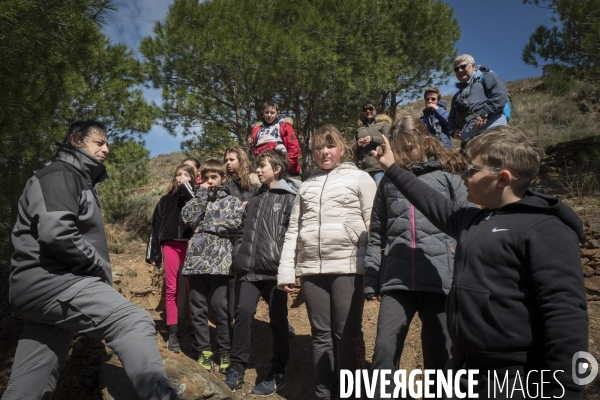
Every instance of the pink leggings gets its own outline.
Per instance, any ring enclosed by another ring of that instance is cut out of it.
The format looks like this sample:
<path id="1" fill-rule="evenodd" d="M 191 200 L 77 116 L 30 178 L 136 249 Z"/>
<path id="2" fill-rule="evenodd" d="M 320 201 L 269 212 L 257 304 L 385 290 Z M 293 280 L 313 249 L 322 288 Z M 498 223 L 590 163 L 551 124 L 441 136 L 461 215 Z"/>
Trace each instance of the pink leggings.
<path id="1" fill-rule="evenodd" d="M 163 242 L 162 248 L 166 289 L 166 305 L 167 325 L 174 325 L 178 323 L 177 297 L 178 297 L 178 282 L 180 270 L 185 260 L 187 245 L 187 241 L 175 241 L 171 240 Z"/>

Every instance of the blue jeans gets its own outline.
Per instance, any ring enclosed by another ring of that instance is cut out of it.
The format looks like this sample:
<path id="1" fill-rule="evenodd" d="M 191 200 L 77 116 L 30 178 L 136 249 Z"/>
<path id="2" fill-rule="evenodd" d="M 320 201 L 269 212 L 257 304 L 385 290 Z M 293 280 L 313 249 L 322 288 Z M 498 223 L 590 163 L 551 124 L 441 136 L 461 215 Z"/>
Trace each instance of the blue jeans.
<path id="1" fill-rule="evenodd" d="M 374 180 L 377 186 L 385 174 L 385 172 L 383 171 L 371 171 L 367 173 L 371 174 L 370 175 Z"/>

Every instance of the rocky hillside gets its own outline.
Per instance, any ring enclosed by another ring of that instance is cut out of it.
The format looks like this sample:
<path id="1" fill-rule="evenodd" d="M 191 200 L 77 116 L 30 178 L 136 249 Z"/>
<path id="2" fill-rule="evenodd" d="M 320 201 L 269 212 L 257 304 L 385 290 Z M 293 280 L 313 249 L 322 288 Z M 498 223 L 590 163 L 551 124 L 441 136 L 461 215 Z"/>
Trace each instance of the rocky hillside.
<path id="1" fill-rule="evenodd" d="M 533 185 L 535 189 L 559 197 L 575 210 L 585 223 L 586 241 L 581 244 L 581 267 L 585 277 L 590 321 L 590 352 L 600 360 L 600 215 L 599 196 L 600 126 L 597 103 L 588 88 L 580 87 L 565 97 L 553 97 L 545 92 L 541 79 L 527 79 L 509 84 L 514 104 L 514 117 L 511 123 L 528 129 L 547 147 L 540 174 Z M 182 390 L 182 398 L 223 398 L 229 396 L 241 399 L 252 398 L 249 393 L 252 387 L 264 377 L 268 371 L 270 357 L 270 332 L 266 305 L 261 300 L 253 326 L 251 359 L 243 388 L 234 394 L 228 393 L 221 383 L 224 377 L 216 372 L 208 374 L 194 363 L 197 355 L 187 331 L 189 319 L 182 320 L 182 353 L 175 355 L 166 351 L 165 335 L 157 334 L 159 346 L 173 383 Z M 113 385 L 124 381 L 122 369 L 115 357 L 103 342 L 78 337 L 73 344 L 70 356 L 62 372 L 55 400 L 74 399 L 89 400 L 134 398 L 126 389 L 126 383 Z M 147 310 L 159 326 L 163 323 L 164 315 L 162 277 L 144 262 L 145 242 L 128 233 L 127 223 L 107 226 L 107 233 L 111 245 L 115 288 L 127 298 Z M 314 384 L 310 346 L 310 328 L 301 293 L 289 298 L 289 318 L 297 333 L 291 344 L 291 356 L 287 376 L 287 388 L 273 398 L 300 399 L 313 398 Z M 139 196 L 149 196 L 145 219 L 150 217 L 153 206 L 166 191 L 175 166 L 185 157 L 181 152 L 155 157 L 151 162 L 150 183 L 139 191 Z M 401 368 L 412 369 L 423 367 L 420 346 L 420 321 L 415 317 L 402 357 Z M 370 302 L 365 305 L 363 324 L 366 344 L 366 359 L 369 366 L 373 352 L 378 310 L 377 302 Z M 0 360 L 0 395 L 5 388 L 15 347 L 13 342 L 0 343 L 1 354 L 8 355 Z M 600 378 L 586 388 L 585 399 L 600 398 Z M 419 102 L 404 107 L 401 112 L 420 113 L 423 105 Z"/>

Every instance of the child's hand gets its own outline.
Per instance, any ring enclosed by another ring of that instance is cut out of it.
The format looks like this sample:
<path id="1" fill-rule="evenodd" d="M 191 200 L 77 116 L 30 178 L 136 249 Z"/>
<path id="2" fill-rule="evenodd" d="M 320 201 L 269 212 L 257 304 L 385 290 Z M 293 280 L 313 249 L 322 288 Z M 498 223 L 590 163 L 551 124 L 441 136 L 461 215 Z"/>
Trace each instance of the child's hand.
<path id="1" fill-rule="evenodd" d="M 281 286 L 281 290 L 282 290 L 288 293 L 292 293 L 296 291 L 295 288 L 295 284 L 286 284 Z"/>
<path id="2" fill-rule="evenodd" d="M 394 156 L 390 147 L 390 143 L 386 137 L 382 135 L 383 145 L 378 146 L 376 150 L 371 151 L 371 155 L 373 155 L 378 161 L 383 170 L 386 171 L 395 163 Z"/>
<path id="3" fill-rule="evenodd" d="M 211 186 L 206 182 L 202 182 L 204 183 L 200 184 L 200 187 L 202 187 L 207 189 Z"/>
<path id="4" fill-rule="evenodd" d="M 370 296 L 365 299 L 368 301 L 372 301 L 374 300 L 381 301 L 381 296 L 377 294 L 371 294 Z"/>
<path id="5" fill-rule="evenodd" d="M 371 136 L 368 136 L 360 139 L 358 139 L 357 143 L 358 147 L 363 147 L 370 143 L 372 139 Z"/>

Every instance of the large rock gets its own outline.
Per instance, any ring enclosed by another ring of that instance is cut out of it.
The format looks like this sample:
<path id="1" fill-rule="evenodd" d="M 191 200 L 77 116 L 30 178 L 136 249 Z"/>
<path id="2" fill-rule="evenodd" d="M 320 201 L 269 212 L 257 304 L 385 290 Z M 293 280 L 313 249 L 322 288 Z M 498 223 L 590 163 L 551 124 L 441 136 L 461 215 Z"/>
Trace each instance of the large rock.
<path id="1" fill-rule="evenodd" d="M 233 399 L 233 395 L 223 382 L 200 366 L 193 360 L 182 354 L 173 354 L 160 349 L 168 377 L 173 387 L 179 388 L 179 397 L 186 400 L 207 399 Z M 102 364 L 100 375 L 100 388 L 104 400 L 139 400 L 139 399 L 117 356 L 113 354 L 107 361 Z"/>

